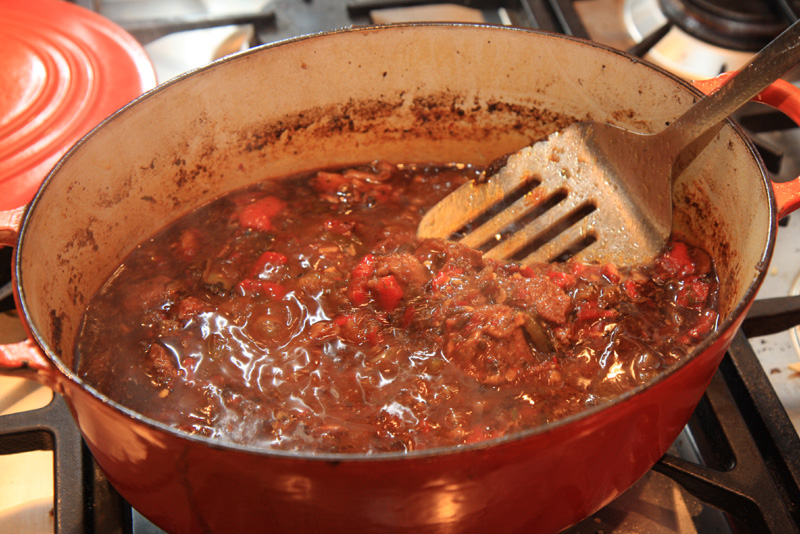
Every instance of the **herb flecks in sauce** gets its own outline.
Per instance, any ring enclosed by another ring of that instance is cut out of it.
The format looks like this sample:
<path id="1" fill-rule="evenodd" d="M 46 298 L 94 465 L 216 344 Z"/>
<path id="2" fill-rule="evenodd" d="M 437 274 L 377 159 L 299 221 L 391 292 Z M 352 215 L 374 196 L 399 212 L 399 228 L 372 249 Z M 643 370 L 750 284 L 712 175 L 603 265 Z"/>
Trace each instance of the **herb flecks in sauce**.
<path id="1" fill-rule="evenodd" d="M 447 241 L 415 239 L 417 223 L 429 207 L 477 172 L 473 168 L 372 165 L 265 183 L 227 196 L 187 216 L 136 250 L 89 305 L 76 351 L 81 376 L 113 399 L 146 415 L 192 433 L 255 446 L 302 451 L 347 452 L 405 451 L 470 443 L 541 425 L 608 401 L 654 377 L 679 360 L 715 327 L 717 281 L 708 255 L 675 241 L 653 265 L 628 270 L 574 263 L 522 267 L 483 259 L 479 252 Z"/>

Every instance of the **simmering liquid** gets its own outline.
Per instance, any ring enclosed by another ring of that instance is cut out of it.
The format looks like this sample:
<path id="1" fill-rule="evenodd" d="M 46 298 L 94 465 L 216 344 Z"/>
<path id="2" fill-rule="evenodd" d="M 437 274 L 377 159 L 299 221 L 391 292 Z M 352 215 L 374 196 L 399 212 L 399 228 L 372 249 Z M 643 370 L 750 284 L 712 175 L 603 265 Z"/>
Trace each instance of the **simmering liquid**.
<path id="1" fill-rule="evenodd" d="M 299 451 L 376 453 L 462 445 L 546 424 L 611 400 L 658 375 L 681 359 L 716 326 L 717 280 L 708 254 L 675 240 L 653 264 L 622 270 L 611 265 L 553 264 L 524 267 L 484 259 L 479 252 L 448 241 L 416 239 L 416 228 L 423 214 L 442 197 L 478 173 L 472 166 L 395 166 L 377 163 L 267 182 L 230 194 L 184 217 L 135 249 L 88 305 L 76 349 L 77 373 L 104 394 L 136 411 L 190 433 L 258 447 Z"/>

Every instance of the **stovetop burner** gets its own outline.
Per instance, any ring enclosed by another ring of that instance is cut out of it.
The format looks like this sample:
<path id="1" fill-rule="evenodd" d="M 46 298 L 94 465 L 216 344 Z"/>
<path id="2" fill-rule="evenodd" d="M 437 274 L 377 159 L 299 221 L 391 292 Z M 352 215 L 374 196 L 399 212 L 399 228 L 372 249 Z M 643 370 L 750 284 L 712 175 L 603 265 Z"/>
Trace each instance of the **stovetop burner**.
<path id="1" fill-rule="evenodd" d="M 720 47 L 744 51 L 757 52 L 786 29 L 788 23 L 772 4 L 765 0 L 758 1 L 744 0 L 659 0 L 661 8 L 670 22 L 676 24 L 687 33 L 703 41 Z"/>
<path id="2" fill-rule="evenodd" d="M 733 27 L 746 25 L 735 17 L 723 18 L 706 2 L 703 11 L 695 6 L 703 0 L 623 0 L 623 13 L 625 29 L 636 44 L 629 51 L 688 79 L 694 80 L 711 78 L 723 72 L 740 69 L 753 56 L 752 45 L 738 44 L 734 47 L 724 46 L 724 41 L 735 39 L 725 32 Z"/>

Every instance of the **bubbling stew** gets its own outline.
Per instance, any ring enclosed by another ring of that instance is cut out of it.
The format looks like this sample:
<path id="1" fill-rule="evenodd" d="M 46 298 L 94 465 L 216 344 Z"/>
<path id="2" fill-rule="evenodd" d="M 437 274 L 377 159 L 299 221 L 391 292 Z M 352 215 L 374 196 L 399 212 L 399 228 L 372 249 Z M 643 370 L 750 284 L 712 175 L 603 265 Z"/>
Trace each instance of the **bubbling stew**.
<path id="1" fill-rule="evenodd" d="M 373 453 L 462 445 L 544 425 L 609 401 L 657 376 L 683 358 L 716 326 L 718 283 L 710 256 L 674 238 L 653 264 L 628 269 L 572 262 L 524 266 L 485 259 L 480 252 L 446 240 L 417 239 L 416 228 L 423 214 L 442 197 L 479 173 L 469 165 L 430 166 L 375 163 L 264 182 L 229 194 L 188 214 L 134 250 L 89 303 L 76 346 L 77 374 L 111 399 L 151 418 L 190 433 L 255 447 L 306 452 Z"/>

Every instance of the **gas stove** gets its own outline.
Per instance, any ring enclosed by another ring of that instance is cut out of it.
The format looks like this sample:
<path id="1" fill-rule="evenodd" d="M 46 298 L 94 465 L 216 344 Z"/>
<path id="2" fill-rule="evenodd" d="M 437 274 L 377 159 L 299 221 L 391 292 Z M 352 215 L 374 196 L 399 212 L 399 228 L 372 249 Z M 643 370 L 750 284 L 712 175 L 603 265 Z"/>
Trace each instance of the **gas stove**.
<path id="1" fill-rule="evenodd" d="M 757 301 L 690 422 L 668 452 L 634 487 L 601 511 L 564 532 L 573 534 L 620 533 L 800 533 L 800 371 L 800 216 L 795 214 L 782 221 L 770 270 Z M 241 49 L 315 32 L 362 24 L 424 20 L 483 22 L 537 28 L 586 38 L 633 53 L 689 79 L 707 78 L 737 68 L 800 13 L 800 7 L 789 0 L 770 2 L 729 2 L 703 0 L 471 0 L 443 5 L 416 0 L 188 0 L 166 3 L 155 0 L 80 0 L 75 2 L 116 22 L 139 40 L 153 61 L 160 82 Z M 0 377 L 0 528 L 0 532 L 114 533 L 157 534 L 161 531 L 128 505 L 109 484 L 90 456 L 61 398 L 34 384 Z M 776 181 L 786 181 L 800 175 L 800 129 L 770 111 L 753 104 L 736 117 L 754 139 Z M 25 338 L 9 297 L 1 293 L 0 341 L 9 342 Z M 10 250 L 0 250 L 0 265 L 11 265 Z"/>

